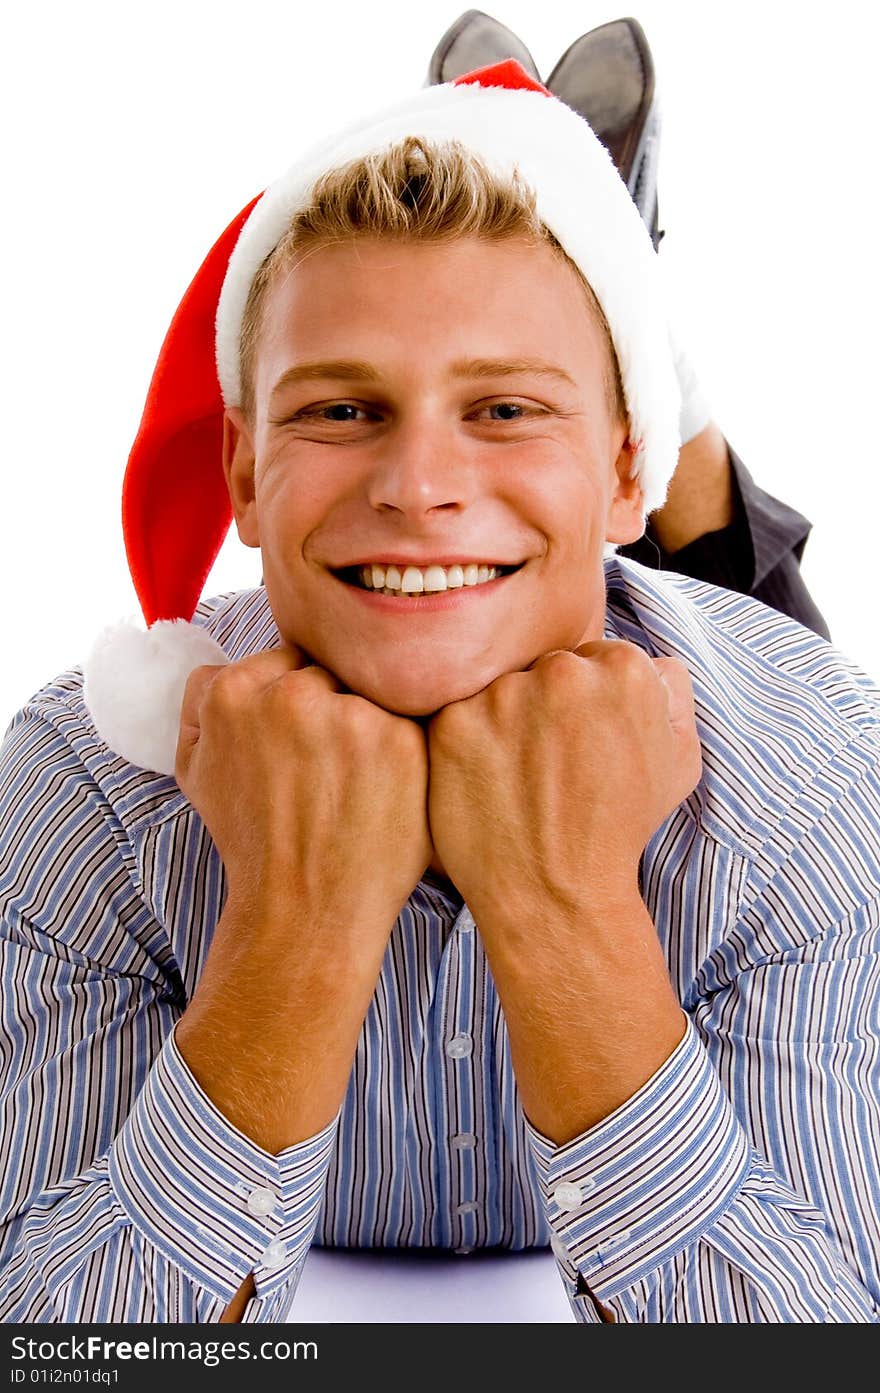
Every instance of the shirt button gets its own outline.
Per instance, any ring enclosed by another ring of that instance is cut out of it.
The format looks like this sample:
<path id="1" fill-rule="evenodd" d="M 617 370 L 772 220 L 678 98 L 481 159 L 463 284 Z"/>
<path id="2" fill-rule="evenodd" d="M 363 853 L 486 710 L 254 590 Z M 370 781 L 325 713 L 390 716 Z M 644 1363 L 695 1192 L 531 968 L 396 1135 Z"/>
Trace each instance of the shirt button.
<path id="1" fill-rule="evenodd" d="M 466 933 L 472 931 L 474 927 L 474 922 L 470 912 L 465 909 L 460 914 L 457 924 L 457 928 L 460 933 Z"/>
<path id="2" fill-rule="evenodd" d="M 583 1194 L 580 1186 L 568 1183 L 562 1183 L 553 1190 L 552 1197 L 560 1208 L 567 1211 L 576 1209 L 582 1201 Z"/>
<path id="3" fill-rule="evenodd" d="M 568 1261 L 568 1251 L 563 1241 L 555 1234 L 552 1234 L 550 1242 L 551 1248 L 555 1256 L 559 1261 L 564 1262 Z"/>
<path id="4" fill-rule="evenodd" d="M 463 1246 L 455 1249 L 454 1252 L 458 1255 L 462 1255 L 462 1256 L 471 1254 L 473 1251 L 472 1247 Z"/>
<path id="5" fill-rule="evenodd" d="M 267 1187 L 257 1187 L 250 1191 L 246 1202 L 248 1211 L 256 1217 L 263 1217 L 269 1214 L 274 1210 L 276 1201 L 273 1191 Z"/>
<path id="6" fill-rule="evenodd" d="M 631 1236 L 631 1230 L 623 1230 L 607 1239 L 602 1246 L 608 1248 L 617 1248 L 627 1241 Z"/>
<path id="7" fill-rule="evenodd" d="M 473 1042 L 470 1036 L 465 1033 L 459 1033 L 453 1037 L 447 1042 L 445 1047 L 447 1055 L 453 1058 L 461 1058 L 471 1055 L 473 1048 Z"/>
<path id="8" fill-rule="evenodd" d="M 478 1209 L 478 1205 L 476 1201 L 467 1201 L 461 1203 L 456 1206 L 454 1211 L 457 1215 L 461 1215 L 473 1212 Z"/>
<path id="9" fill-rule="evenodd" d="M 263 1252 L 262 1257 L 262 1261 L 266 1268 L 271 1270 L 279 1267 L 283 1265 L 288 1255 L 287 1245 L 278 1239 L 269 1244 Z"/>
<path id="10" fill-rule="evenodd" d="M 453 1148 L 460 1149 L 473 1149 L 476 1145 L 477 1139 L 475 1134 L 471 1133 L 461 1133 L 453 1136 L 451 1140 Z"/>

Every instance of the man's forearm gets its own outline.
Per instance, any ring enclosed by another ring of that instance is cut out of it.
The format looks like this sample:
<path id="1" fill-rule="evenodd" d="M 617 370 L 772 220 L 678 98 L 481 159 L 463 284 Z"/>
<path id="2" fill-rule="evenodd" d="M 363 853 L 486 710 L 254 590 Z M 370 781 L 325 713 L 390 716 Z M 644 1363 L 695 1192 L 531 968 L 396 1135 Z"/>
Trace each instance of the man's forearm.
<path id="1" fill-rule="evenodd" d="M 248 906 L 228 902 L 219 920 L 209 956 L 190 1005 L 175 1028 L 176 1045 L 195 1079 L 225 1117 L 261 1148 L 273 1155 L 322 1131 L 338 1112 L 350 1075 L 360 1029 L 375 987 L 382 959 L 362 962 L 346 950 L 342 932 L 330 939 L 315 928 L 312 953 L 302 932 L 298 933 L 294 950 L 291 926 L 296 907 Z M 327 942 L 333 942 L 339 953 L 328 961 Z"/>
<path id="2" fill-rule="evenodd" d="M 326 953 L 307 960 L 299 934 L 297 952 L 292 951 L 290 926 L 295 907 L 241 905 L 227 902 L 216 929 L 211 951 L 191 1003 L 175 1030 L 177 1047 L 199 1085 L 229 1121 L 272 1156 L 320 1132 L 336 1115 L 347 1087 L 360 1028 L 374 990 L 379 968 L 355 971 L 351 957 L 340 951 L 338 961 L 326 962 Z M 256 1292 L 254 1274 L 249 1273 L 221 1317 L 221 1323 L 238 1323 Z"/>
<path id="3" fill-rule="evenodd" d="M 711 422 L 704 430 L 684 445 L 663 506 L 651 514 L 651 523 L 658 539 L 667 553 L 677 552 L 697 538 L 728 526 L 734 518 L 734 497 L 729 454 L 727 443 L 718 426 Z"/>
<path id="4" fill-rule="evenodd" d="M 578 1136 L 622 1105 L 654 1074 L 682 1040 L 687 1023 L 672 987 L 655 929 L 636 887 L 586 903 L 581 914 L 569 916 L 564 936 L 560 929 L 560 908 L 551 904 L 518 915 L 518 922 L 479 924 L 510 1037 L 512 1062 L 523 1109 L 532 1125 L 558 1146 Z M 541 936 L 533 931 L 542 918 L 554 917 L 553 952 L 535 952 Z"/>

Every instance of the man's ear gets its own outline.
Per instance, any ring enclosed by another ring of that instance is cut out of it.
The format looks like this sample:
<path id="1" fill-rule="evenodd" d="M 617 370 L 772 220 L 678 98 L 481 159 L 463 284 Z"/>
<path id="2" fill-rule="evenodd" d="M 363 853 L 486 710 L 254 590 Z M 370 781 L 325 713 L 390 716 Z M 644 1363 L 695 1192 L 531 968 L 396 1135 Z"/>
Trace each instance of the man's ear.
<path id="1" fill-rule="evenodd" d="M 223 469 L 237 530 L 241 541 L 247 546 L 257 549 L 260 545 L 259 530 L 255 496 L 255 454 L 251 429 L 240 408 L 228 408 L 224 414 L 223 439 Z"/>
<path id="2" fill-rule="evenodd" d="M 614 475 L 606 527 L 605 541 L 624 545 L 636 541 L 644 533 L 646 520 L 643 509 L 644 496 L 640 481 L 632 474 L 637 450 L 627 434 L 614 462 Z"/>

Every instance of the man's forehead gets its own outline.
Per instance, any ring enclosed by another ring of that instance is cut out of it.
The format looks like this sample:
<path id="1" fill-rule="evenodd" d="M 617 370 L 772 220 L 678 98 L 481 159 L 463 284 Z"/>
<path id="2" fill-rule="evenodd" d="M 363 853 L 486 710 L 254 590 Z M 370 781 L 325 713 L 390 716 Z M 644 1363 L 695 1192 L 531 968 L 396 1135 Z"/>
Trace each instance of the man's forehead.
<path id="1" fill-rule="evenodd" d="M 449 275 L 456 281 L 469 276 L 487 291 L 494 285 L 509 287 L 514 279 L 545 294 L 554 286 L 567 295 L 573 281 L 583 281 L 579 271 L 555 243 L 524 234 L 497 236 L 467 232 L 440 236 L 355 234 L 334 239 L 304 236 L 288 244 L 279 260 L 270 269 L 265 295 L 274 303 L 343 285 L 363 293 L 373 286 L 383 294 L 382 282 L 393 283 L 394 273 L 420 280 L 425 290 L 433 279 Z"/>

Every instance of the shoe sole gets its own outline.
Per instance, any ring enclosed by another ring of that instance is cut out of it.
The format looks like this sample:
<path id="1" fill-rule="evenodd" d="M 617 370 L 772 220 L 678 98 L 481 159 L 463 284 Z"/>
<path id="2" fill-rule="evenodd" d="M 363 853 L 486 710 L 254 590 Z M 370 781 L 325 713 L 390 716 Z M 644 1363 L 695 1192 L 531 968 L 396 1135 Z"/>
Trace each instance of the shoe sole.
<path id="1" fill-rule="evenodd" d="M 443 35 L 430 60 L 427 85 L 443 84 L 476 69 L 511 58 L 519 62 L 535 80 L 541 81 L 534 59 L 523 43 L 504 25 L 479 10 L 472 9 L 463 13 Z"/>
<path id="2" fill-rule="evenodd" d="M 608 150 L 657 247 L 659 240 L 656 180 L 659 151 L 660 119 L 653 59 L 644 31 L 635 19 L 626 18 L 606 24 L 578 38 L 560 58 L 546 84 L 551 91 L 585 119 Z"/>

